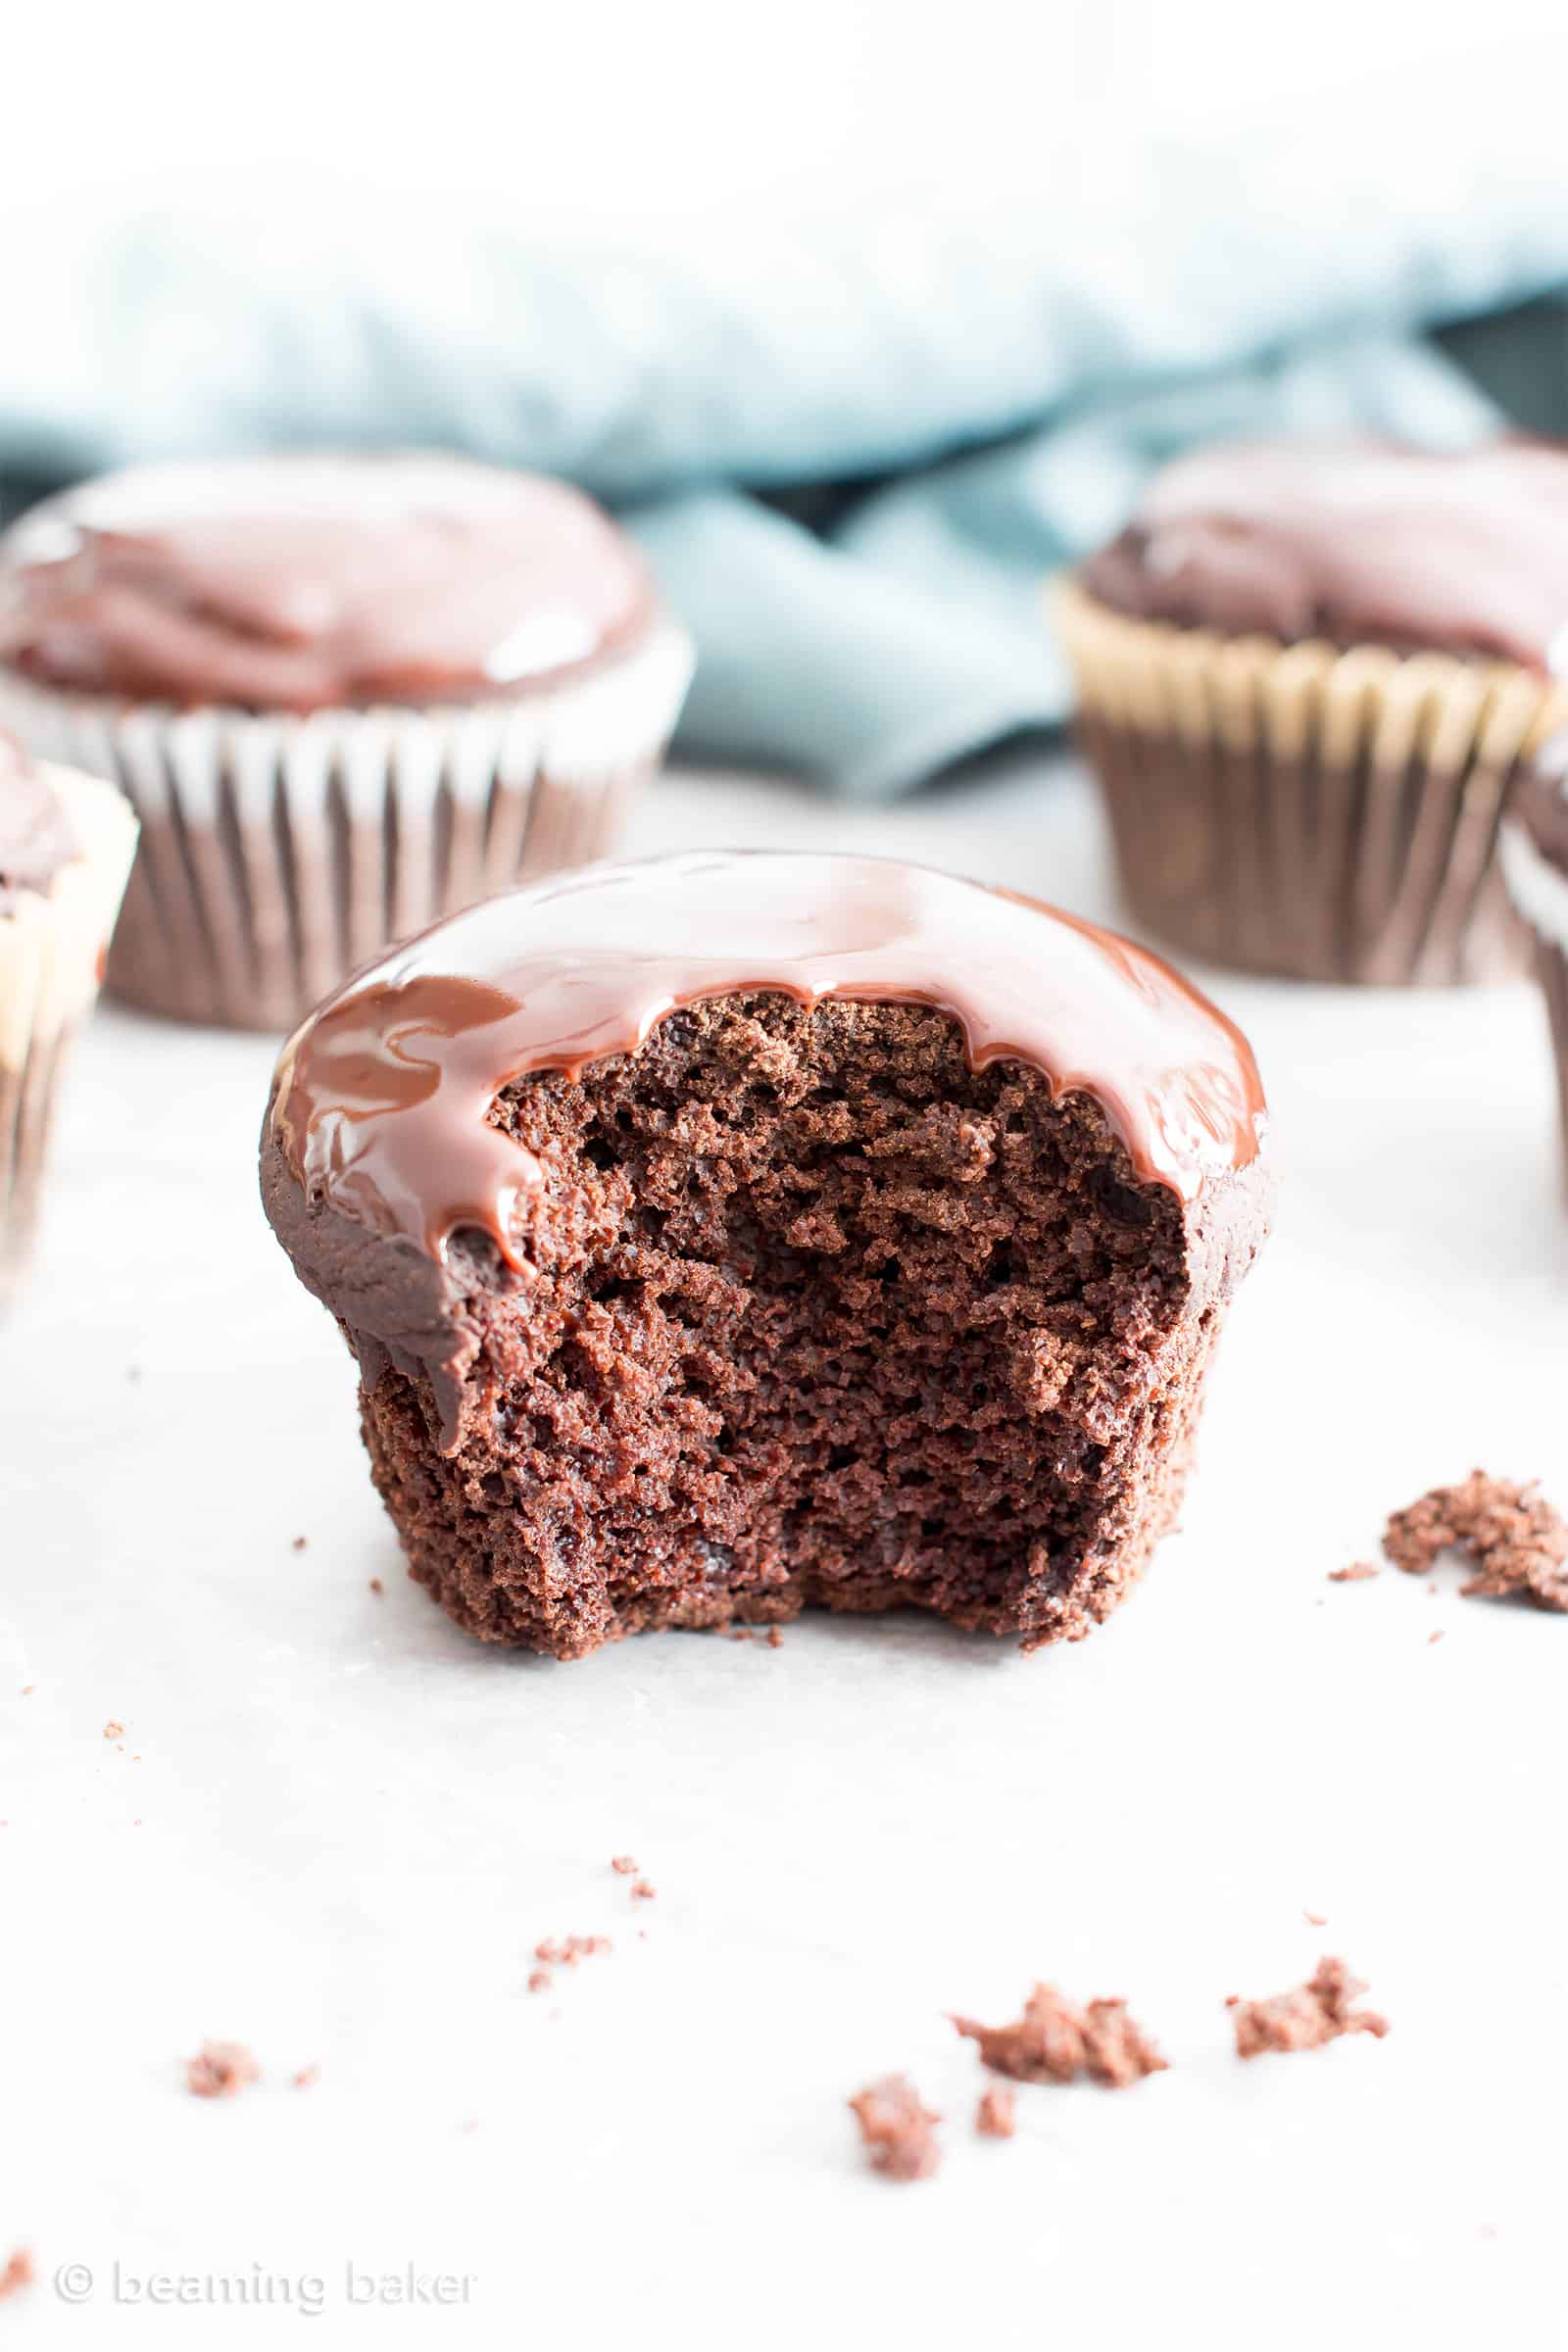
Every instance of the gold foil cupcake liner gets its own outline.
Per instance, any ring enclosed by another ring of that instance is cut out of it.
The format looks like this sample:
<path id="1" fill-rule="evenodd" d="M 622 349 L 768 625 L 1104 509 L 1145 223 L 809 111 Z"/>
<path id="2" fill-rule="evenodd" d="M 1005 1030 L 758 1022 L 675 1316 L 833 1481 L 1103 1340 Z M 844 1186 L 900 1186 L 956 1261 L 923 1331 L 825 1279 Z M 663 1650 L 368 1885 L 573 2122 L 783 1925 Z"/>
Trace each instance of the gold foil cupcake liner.
<path id="1" fill-rule="evenodd" d="M 0 1305 L 9 1297 L 28 1255 L 35 1227 L 58 1084 L 74 1032 L 94 1004 L 105 952 L 136 846 L 136 822 L 122 797 L 101 781 L 51 769 L 46 778 L 63 805 L 79 853 L 60 868 L 48 891 L 17 890 L 0 915 Z"/>
<path id="2" fill-rule="evenodd" d="M 1563 689 L 1512 663 L 1221 634 L 1123 616 L 1069 580 L 1054 589 L 1055 618 L 1076 678 L 1081 743 L 1103 790 L 1124 894 L 1139 919 L 1180 949 L 1224 964 L 1325 982 L 1451 984 L 1513 977 L 1528 967 L 1529 938 L 1508 903 L 1497 858 L 1498 831 L 1519 763 L 1568 709 Z"/>
<path id="3" fill-rule="evenodd" d="M 50 691 L 0 672 L 0 720 L 43 757 L 67 760 L 118 784 L 141 820 L 141 846 L 108 961 L 108 986 L 126 1000 L 171 1017 L 259 1029 L 286 1029 L 362 961 L 453 909 L 523 880 L 593 860 L 617 846 L 632 796 L 662 756 L 691 677 L 691 643 L 676 625 L 662 621 L 638 648 L 561 687 L 485 705 L 325 711 L 302 717 L 213 709 L 186 712 Z"/>

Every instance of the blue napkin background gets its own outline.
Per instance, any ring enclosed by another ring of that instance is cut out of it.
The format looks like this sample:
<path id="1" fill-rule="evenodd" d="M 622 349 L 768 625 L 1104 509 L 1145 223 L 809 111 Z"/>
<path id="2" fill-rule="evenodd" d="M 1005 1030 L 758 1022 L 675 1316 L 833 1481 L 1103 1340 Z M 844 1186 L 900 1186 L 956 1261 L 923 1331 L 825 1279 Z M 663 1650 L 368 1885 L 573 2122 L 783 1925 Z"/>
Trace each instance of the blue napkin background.
<path id="1" fill-rule="evenodd" d="M 1068 708 L 1065 672 L 1045 621 L 1042 581 L 1119 528 L 1151 467 L 1191 443 L 1240 433 L 1365 427 L 1453 447 L 1496 429 L 1502 414 L 1476 369 L 1536 425 L 1560 424 L 1564 313 L 1547 303 L 1451 338 L 1466 366 L 1422 330 L 1522 303 L 1568 281 L 1568 213 L 1560 138 L 1487 171 L 1451 149 L 1334 159 L 1330 183 L 1317 122 L 1252 125 L 1220 148 L 1168 138 L 1063 166 L 1035 209 L 968 187 L 860 208 L 853 219 L 772 220 L 717 239 L 694 233 L 569 247 L 426 206 L 396 213 L 179 203 L 113 221 L 45 222 L 0 257 L 0 478 L 12 506 L 77 473 L 145 457 L 285 445 L 441 445 L 570 475 L 615 507 L 647 549 L 701 656 L 679 741 L 685 753 L 803 773 L 848 794 L 889 796 L 1020 730 L 1058 724 Z"/>

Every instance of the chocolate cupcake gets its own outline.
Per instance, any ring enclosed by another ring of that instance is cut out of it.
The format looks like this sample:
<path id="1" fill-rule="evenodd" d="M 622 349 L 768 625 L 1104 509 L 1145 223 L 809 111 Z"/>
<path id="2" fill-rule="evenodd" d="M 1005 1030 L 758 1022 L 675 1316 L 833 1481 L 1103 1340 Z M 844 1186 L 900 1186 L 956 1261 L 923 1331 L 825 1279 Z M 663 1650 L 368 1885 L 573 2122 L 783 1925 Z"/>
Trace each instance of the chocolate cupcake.
<path id="1" fill-rule="evenodd" d="M 4 1304 L 23 1269 L 34 1231 L 51 1121 L 60 1075 L 74 1031 L 95 1001 L 102 963 L 135 848 L 136 823 L 122 797 L 101 781 L 33 762 L 8 738 L 0 737 L 0 1305 Z"/>
<path id="2" fill-rule="evenodd" d="M 1552 676 L 1568 617 L 1568 452 L 1512 441 L 1465 455 L 1434 455 L 1374 442 L 1298 442 L 1219 447 L 1179 460 L 1154 477 L 1133 523 L 1063 589 L 1058 618 L 1077 680 L 1081 741 L 1103 788 L 1125 898 L 1142 923 L 1187 952 L 1245 968 L 1321 981 L 1446 984 L 1509 977 L 1525 968 L 1529 944 L 1508 904 L 1496 858 L 1499 824 L 1521 763 L 1568 703 Z"/>
<path id="3" fill-rule="evenodd" d="M 1568 733 L 1545 744 L 1517 788 L 1502 831 L 1501 858 L 1511 899 L 1532 939 L 1537 969 L 1543 986 L 1557 1068 L 1565 1151 L 1568 1147 Z"/>
<path id="4" fill-rule="evenodd" d="M 305 456 L 144 468 L 93 481 L 36 508 L 0 540 L 0 716 L 39 751 L 113 778 L 137 808 L 143 839 L 107 975 L 118 994 L 160 1013 L 237 1026 L 285 1027 L 358 963 L 439 914 L 516 881 L 593 859 L 613 845 L 629 795 L 662 754 L 690 678 L 690 645 L 658 603 L 637 550 L 601 510 L 564 484 L 441 456 Z"/>
<path id="5" fill-rule="evenodd" d="M 779 1621 L 811 1604 L 862 1612 L 908 1604 L 1031 1644 L 1083 1635 L 1116 1603 L 1174 1516 L 1220 1319 L 1265 1229 L 1264 1105 L 1251 1054 L 1234 1026 L 1153 956 L 1036 903 L 914 866 L 864 858 L 707 853 L 609 868 L 470 908 L 359 976 L 309 1018 L 282 1053 L 261 1143 L 264 1202 L 302 1281 L 335 1314 L 360 1363 L 362 1421 L 374 1478 L 419 1582 L 478 1637 L 571 1657 L 644 1627 Z"/>

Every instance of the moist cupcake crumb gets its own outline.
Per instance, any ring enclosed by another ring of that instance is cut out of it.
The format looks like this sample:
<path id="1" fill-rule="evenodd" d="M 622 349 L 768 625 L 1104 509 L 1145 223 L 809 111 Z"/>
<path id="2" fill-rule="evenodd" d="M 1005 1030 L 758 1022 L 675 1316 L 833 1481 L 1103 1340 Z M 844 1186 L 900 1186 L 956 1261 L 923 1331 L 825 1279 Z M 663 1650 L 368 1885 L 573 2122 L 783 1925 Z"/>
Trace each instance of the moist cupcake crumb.
<path id="1" fill-rule="evenodd" d="M 1017 2021 L 992 2028 L 958 2015 L 952 2020 L 958 2033 L 976 2042 L 984 2065 L 1025 2082 L 1071 2083 L 1082 2075 L 1105 2087 L 1126 2087 L 1169 2065 L 1155 2045 L 1130 2016 L 1124 1999 L 1096 1999 L 1081 2008 L 1065 1999 L 1054 1987 L 1042 1982 L 1034 1986 Z"/>
<path id="2" fill-rule="evenodd" d="M 1238 2057 L 1247 2060 L 1268 2053 L 1285 2053 L 1318 2047 L 1346 2035 L 1365 2033 L 1381 2039 L 1390 2031 L 1387 2020 L 1377 2012 L 1351 2006 L 1366 1985 L 1351 1976 L 1344 1959 L 1325 1956 L 1305 1984 L 1285 1993 L 1254 2001 L 1231 1995 L 1226 2004 L 1231 2011 Z"/>
<path id="3" fill-rule="evenodd" d="M 1328 1572 L 1328 1581 L 1344 1584 L 1353 1583 L 1373 1579 L 1379 1576 L 1381 1570 L 1373 1561 L 1359 1560 Z"/>
<path id="4" fill-rule="evenodd" d="M 27 2247 L 14 2249 L 0 2270 L 0 2300 L 8 2299 L 34 2283 L 35 2274 L 32 2254 Z"/>
<path id="5" fill-rule="evenodd" d="M 935 2130 L 941 2115 L 924 2107 L 912 2083 L 902 2074 L 892 2074 L 857 2092 L 848 2102 L 857 2117 L 872 2169 L 891 2180 L 909 2181 L 931 2177 L 940 2166 L 941 2150 Z"/>
<path id="6" fill-rule="evenodd" d="M 1459 1589 L 1464 1597 L 1508 1597 L 1519 1593 L 1548 1611 L 1568 1611 L 1568 1521 L 1539 1493 L 1539 1481 L 1521 1485 L 1494 1478 L 1477 1468 L 1459 1485 L 1435 1489 L 1390 1518 L 1383 1537 L 1383 1550 L 1395 1565 L 1408 1574 L 1427 1574 L 1441 1554 L 1451 1549 L 1469 1555 L 1476 1570 Z"/>
<path id="7" fill-rule="evenodd" d="M 558 1966 L 576 1967 L 583 1958 L 607 1952 L 612 1948 L 610 1938 L 600 1936 L 570 1935 L 560 1939 L 545 1938 L 534 1947 L 534 1959 L 546 1968 Z"/>
<path id="8" fill-rule="evenodd" d="M 260 2079 L 260 2066 L 248 2048 L 233 2041 L 210 2041 L 186 2063 L 187 2087 L 193 2095 L 205 2098 L 233 2097 Z"/>
<path id="9" fill-rule="evenodd" d="M 1009 2138 L 1014 2135 L 1016 2128 L 1016 2094 L 1011 2088 L 1002 2085 L 991 2085 L 982 2092 L 976 2106 L 975 2129 L 977 2135 L 994 2138 Z"/>

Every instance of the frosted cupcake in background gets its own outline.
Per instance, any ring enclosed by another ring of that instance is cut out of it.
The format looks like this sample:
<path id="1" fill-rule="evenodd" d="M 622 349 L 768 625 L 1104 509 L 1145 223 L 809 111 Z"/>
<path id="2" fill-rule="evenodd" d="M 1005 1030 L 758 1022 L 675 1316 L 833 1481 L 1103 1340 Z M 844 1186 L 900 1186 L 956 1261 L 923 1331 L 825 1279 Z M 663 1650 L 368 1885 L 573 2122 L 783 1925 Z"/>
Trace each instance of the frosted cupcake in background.
<path id="1" fill-rule="evenodd" d="M 1555 1054 L 1565 1148 L 1568 1152 L 1568 734 L 1562 734 L 1545 745 L 1516 791 L 1502 833 L 1501 859 L 1512 899 L 1532 937 Z"/>
<path id="2" fill-rule="evenodd" d="M 6 1302 L 24 1266 L 33 1235 L 57 1087 L 74 1031 L 94 1004 L 106 949 L 135 851 L 136 823 L 122 796 L 101 781 L 30 762 L 18 746 L 0 736 L 0 1307 Z"/>
<path id="3" fill-rule="evenodd" d="M 602 510 L 565 484 L 438 455 L 307 455 L 143 467 L 92 481 L 35 508 L 0 539 L 0 717 L 37 752 L 114 779 L 141 819 L 141 849 L 110 957 L 108 984 L 126 1000 L 165 1014 L 236 1026 L 285 1028 L 359 962 L 443 913 L 516 881 L 597 858 L 616 843 L 629 796 L 662 756 L 690 680 L 690 644 L 662 609 L 637 550 Z"/>
<path id="4" fill-rule="evenodd" d="M 1528 967 L 1529 938 L 1508 905 L 1497 857 L 1498 831 L 1522 765 L 1568 703 L 1551 674 L 1568 627 L 1568 452 L 1515 440 L 1462 455 L 1432 455 L 1382 443 L 1301 441 L 1222 446 L 1178 460 L 1154 477 L 1130 526 L 1059 592 L 1058 619 L 1077 679 L 1081 742 L 1103 789 L 1124 895 L 1141 922 L 1177 948 L 1232 966 L 1320 981 L 1448 984 L 1512 977 Z"/>

